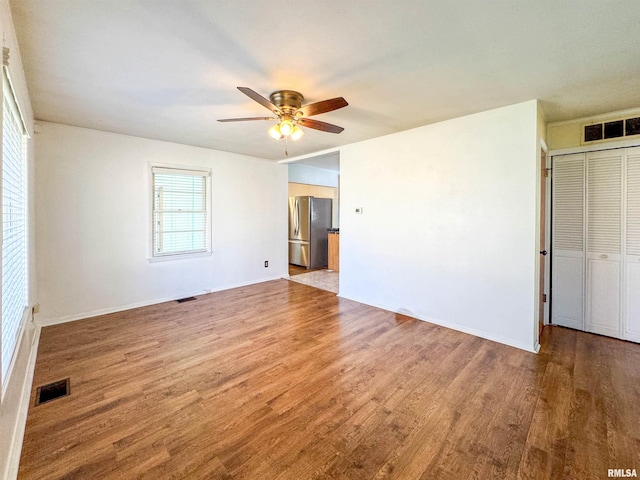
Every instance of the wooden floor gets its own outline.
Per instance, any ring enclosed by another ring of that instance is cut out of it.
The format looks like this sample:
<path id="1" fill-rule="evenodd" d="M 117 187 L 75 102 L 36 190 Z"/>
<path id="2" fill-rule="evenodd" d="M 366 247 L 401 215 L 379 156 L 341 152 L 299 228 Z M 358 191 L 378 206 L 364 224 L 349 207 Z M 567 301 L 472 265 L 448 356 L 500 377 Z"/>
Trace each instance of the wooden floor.
<path id="1" fill-rule="evenodd" d="M 72 394 L 30 409 L 19 474 L 22 479 L 198 478 L 269 479 L 605 479 L 609 468 L 640 468 L 640 345 L 555 327 L 545 328 L 541 353 L 537 355 L 339 298 L 332 294 L 284 279 L 207 295 L 183 304 L 167 303 L 42 329 L 31 404 L 36 386 L 70 376 Z"/>
<path id="2" fill-rule="evenodd" d="M 289 275 L 291 276 L 308 273 L 317 270 L 324 270 L 327 268 L 325 267 L 318 268 L 312 269 L 307 269 L 306 267 L 296 266 L 298 265 L 289 264 L 288 271 Z"/>

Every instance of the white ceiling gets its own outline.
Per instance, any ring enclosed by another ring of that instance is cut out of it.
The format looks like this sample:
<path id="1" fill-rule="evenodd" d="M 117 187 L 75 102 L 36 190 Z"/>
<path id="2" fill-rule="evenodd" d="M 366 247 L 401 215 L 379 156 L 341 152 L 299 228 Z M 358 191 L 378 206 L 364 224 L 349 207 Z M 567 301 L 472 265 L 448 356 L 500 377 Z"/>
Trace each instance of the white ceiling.
<path id="1" fill-rule="evenodd" d="M 548 121 L 556 121 L 640 106 L 640 33 L 640 2 L 636 0 L 444 0 L 438 1 L 416 0 L 299 0 L 288 3 L 254 0 L 10 0 L 36 119 L 276 159 L 284 159 L 284 144 L 267 136 L 268 122 L 218 123 L 216 118 L 268 116 L 268 111 L 235 89 L 245 85 L 267 97 L 275 89 L 294 89 L 304 94 L 308 103 L 344 95 L 350 106 L 314 118 L 345 127 L 341 135 L 308 130 L 302 139 L 289 145 L 289 156 L 299 156 L 447 119 L 536 98 L 541 100 Z"/>

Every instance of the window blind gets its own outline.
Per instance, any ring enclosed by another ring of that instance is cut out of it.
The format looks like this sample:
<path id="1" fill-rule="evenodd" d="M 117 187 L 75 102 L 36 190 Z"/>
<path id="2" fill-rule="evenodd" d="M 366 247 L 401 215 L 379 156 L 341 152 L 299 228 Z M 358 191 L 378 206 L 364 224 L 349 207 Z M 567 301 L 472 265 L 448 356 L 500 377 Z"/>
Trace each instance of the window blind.
<path id="1" fill-rule="evenodd" d="M 2 352 L 1 360 L 2 384 L 4 389 L 13 356 L 17 346 L 22 321 L 28 300 L 27 277 L 27 225 L 26 184 L 26 138 L 21 118 L 8 81 L 5 76 L 4 81 L 2 135 L 2 213 L 3 220 L 2 257 Z"/>
<path id="2" fill-rule="evenodd" d="M 153 256 L 162 256 L 204 252 L 208 251 L 209 239 L 208 210 L 208 182 L 209 172 L 200 170 L 187 170 L 153 167 L 152 171 L 153 179 Z"/>

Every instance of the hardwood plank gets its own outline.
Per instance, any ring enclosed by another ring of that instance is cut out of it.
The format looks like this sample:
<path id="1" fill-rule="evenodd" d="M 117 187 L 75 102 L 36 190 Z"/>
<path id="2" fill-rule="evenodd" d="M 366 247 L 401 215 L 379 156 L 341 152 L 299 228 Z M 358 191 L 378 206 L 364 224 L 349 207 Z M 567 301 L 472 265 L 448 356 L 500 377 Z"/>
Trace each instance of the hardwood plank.
<path id="1" fill-rule="evenodd" d="M 608 468 L 640 468 L 640 345 L 556 327 L 544 328 L 540 355 L 533 354 L 340 298 L 329 292 L 282 280 L 200 296 L 194 301 L 181 304 L 171 302 L 45 328 L 42 331 L 19 473 L 21 479 L 99 478 L 341 479 L 479 479 L 494 478 L 557 479 L 606 478 Z M 67 377 L 71 378 L 71 396 L 33 407 L 36 386 Z"/>

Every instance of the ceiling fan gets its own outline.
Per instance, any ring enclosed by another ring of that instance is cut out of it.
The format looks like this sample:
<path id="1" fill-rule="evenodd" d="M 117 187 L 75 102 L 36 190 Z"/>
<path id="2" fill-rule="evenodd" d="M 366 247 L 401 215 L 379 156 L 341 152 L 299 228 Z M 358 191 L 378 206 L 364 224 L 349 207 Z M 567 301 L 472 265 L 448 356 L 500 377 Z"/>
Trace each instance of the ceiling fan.
<path id="1" fill-rule="evenodd" d="M 307 117 L 328 112 L 342 108 L 348 105 L 347 101 L 342 97 L 338 97 L 302 106 L 304 98 L 301 93 L 290 90 L 279 90 L 270 94 L 269 100 L 248 87 L 236 87 L 243 93 L 272 112 L 276 117 L 258 117 L 219 119 L 218 122 L 229 122 L 263 120 L 278 120 L 278 123 L 269 130 L 269 134 L 275 139 L 290 138 L 297 141 L 304 133 L 300 126 L 337 134 L 341 133 L 345 128 L 339 126 L 316 120 Z"/>

